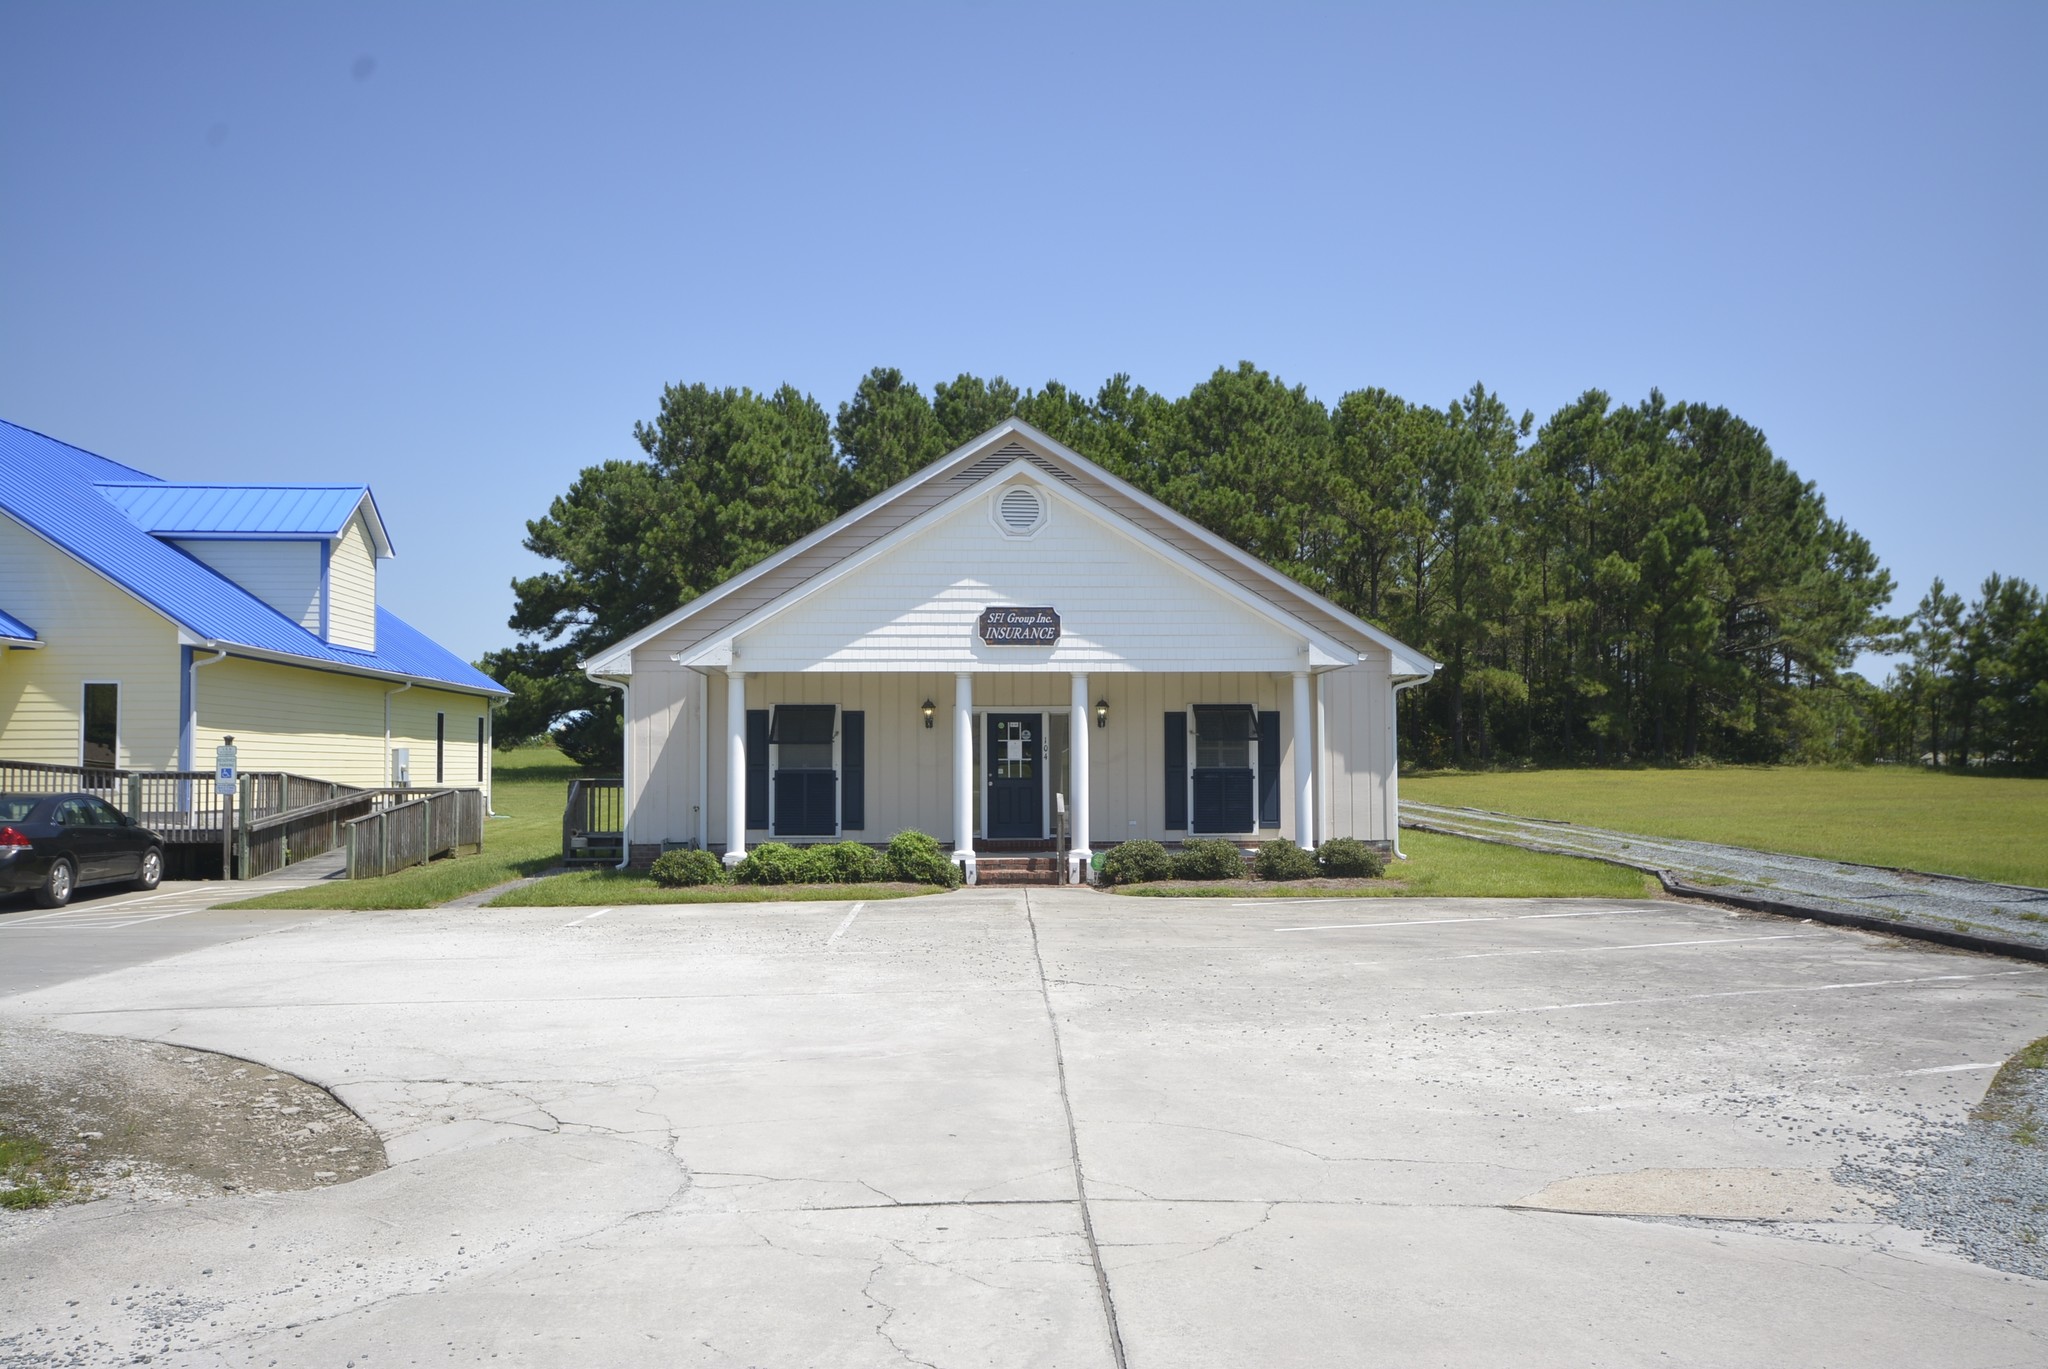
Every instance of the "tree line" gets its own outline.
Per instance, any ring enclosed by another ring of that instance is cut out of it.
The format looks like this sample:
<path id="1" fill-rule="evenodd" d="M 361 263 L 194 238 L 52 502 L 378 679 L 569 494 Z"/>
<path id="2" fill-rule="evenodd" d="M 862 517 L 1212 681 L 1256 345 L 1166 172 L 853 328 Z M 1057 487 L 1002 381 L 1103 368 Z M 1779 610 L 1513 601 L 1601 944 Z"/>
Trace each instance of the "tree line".
<path id="1" fill-rule="evenodd" d="M 1901 621 L 1882 616 L 1893 585 L 1866 539 L 1829 514 L 1823 496 L 1771 450 L 1762 431 L 1722 407 L 1650 396 L 1626 406 L 1593 389 L 1538 424 L 1481 385 L 1439 407 L 1365 387 L 1328 404 L 1245 362 L 1171 398 L 1116 375 L 1090 395 L 1051 381 L 1037 390 L 966 374 L 923 390 L 892 368 L 871 370 L 833 414 L 801 391 L 667 386 L 654 417 L 633 429 L 642 456 L 588 467 L 528 530 L 526 546 L 556 567 L 514 583 L 517 643 L 480 663 L 515 692 L 499 729 L 508 738 L 550 729 L 574 755 L 617 754 L 618 708 L 573 663 L 727 579 L 1014 414 L 1232 542 L 1444 663 L 1434 683 L 1402 695 L 1402 757 L 1409 764 L 1919 759 L 1898 721 L 1905 715 L 1938 719 L 1937 759 L 2040 766 L 2039 712 L 2048 689 L 2014 622 L 2041 623 L 2041 596 L 2022 582 L 2001 580 L 1983 612 L 1941 602 Z M 1847 670 L 1862 648 L 1912 649 L 1914 665 L 1880 691 Z"/>

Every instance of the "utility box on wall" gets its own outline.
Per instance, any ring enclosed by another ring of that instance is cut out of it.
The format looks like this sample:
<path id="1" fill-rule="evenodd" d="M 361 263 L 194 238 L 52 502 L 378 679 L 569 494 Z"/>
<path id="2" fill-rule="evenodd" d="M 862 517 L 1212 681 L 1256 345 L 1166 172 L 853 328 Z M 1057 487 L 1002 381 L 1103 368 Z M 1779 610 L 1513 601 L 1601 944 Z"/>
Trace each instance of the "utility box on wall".
<path id="1" fill-rule="evenodd" d="M 393 748 L 391 755 L 391 783 L 397 787 L 409 787 L 409 765 L 410 751 L 409 747 Z"/>

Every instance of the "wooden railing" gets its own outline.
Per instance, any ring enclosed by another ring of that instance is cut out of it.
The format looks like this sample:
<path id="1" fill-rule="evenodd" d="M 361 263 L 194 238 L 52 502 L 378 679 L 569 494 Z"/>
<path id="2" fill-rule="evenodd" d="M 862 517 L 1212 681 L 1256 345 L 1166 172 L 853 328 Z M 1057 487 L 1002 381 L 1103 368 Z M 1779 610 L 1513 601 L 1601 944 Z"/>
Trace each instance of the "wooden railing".
<path id="1" fill-rule="evenodd" d="M 228 830 L 233 859 L 230 877 L 247 879 L 337 848 L 348 840 L 351 822 L 448 794 L 467 795 L 455 803 L 441 802 L 434 810 L 434 830 L 424 837 L 433 854 L 482 846 L 482 791 L 364 788 L 283 772 L 244 772 L 234 797 L 218 795 L 213 771 L 145 771 L 0 760 L 0 792 L 41 794 L 83 792 L 99 797 L 138 823 L 160 833 L 170 847 L 199 849 L 187 858 L 212 871 L 211 852 L 220 848 L 224 825 Z"/>
<path id="2" fill-rule="evenodd" d="M 344 822 L 348 878 L 375 877 L 424 863 L 444 854 L 467 854 L 482 848 L 484 808 L 482 791 L 474 789 L 430 791 L 406 790 L 371 791 L 381 805 L 378 810 Z"/>
<path id="3" fill-rule="evenodd" d="M 580 778 L 570 782 L 563 820 L 563 859 L 566 864 L 616 863 L 622 858 L 624 841 L 624 808 L 622 779 Z"/>

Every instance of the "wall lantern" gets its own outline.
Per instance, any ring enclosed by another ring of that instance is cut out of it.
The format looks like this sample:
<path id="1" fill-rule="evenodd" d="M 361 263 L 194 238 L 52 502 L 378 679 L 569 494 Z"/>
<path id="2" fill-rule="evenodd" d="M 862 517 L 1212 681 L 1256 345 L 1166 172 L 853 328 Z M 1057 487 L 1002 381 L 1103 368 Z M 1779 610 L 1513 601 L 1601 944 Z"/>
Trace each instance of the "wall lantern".
<path id="1" fill-rule="evenodd" d="M 1106 728 L 1109 706 L 1105 700 L 1099 698 L 1095 705 L 1095 718 L 1098 729 Z"/>
<path id="2" fill-rule="evenodd" d="M 935 704 L 928 697 L 921 706 L 925 729 L 930 729 L 934 726 Z"/>

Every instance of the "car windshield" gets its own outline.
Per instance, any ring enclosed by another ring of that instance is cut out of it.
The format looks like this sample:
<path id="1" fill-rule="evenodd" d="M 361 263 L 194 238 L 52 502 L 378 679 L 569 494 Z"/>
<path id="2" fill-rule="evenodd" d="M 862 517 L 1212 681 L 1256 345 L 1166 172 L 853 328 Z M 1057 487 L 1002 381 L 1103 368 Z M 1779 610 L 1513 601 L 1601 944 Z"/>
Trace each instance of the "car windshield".
<path id="1" fill-rule="evenodd" d="M 21 798 L 5 797 L 0 799 L 0 823 L 18 822 L 26 819 L 40 801 L 32 797 Z"/>

